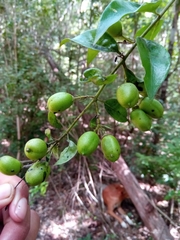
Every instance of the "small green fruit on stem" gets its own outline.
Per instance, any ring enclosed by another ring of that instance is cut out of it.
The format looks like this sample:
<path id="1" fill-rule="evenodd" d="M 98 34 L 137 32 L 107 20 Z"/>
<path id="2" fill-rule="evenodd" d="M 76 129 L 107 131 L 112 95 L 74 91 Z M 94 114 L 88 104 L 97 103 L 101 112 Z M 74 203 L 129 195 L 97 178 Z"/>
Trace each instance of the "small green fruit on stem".
<path id="1" fill-rule="evenodd" d="M 101 141 L 101 149 L 104 155 L 104 157 L 108 160 L 112 162 L 115 162 L 119 158 L 121 151 L 120 145 L 117 139 L 112 135 L 107 135 L 103 137 Z"/>
<path id="2" fill-rule="evenodd" d="M 0 172 L 4 173 L 2 174 L 11 175 L 15 175 L 19 173 L 21 171 L 22 167 L 22 163 L 18 160 L 10 156 L 6 155 L 1 157 L 0 158 Z"/>
<path id="3" fill-rule="evenodd" d="M 30 186 L 35 186 L 41 184 L 42 182 L 46 180 L 50 173 L 50 167 L 48 163 L 46 162 L 37 162 L 33 164 L 27 171 L 25 175 L 25 179 L 26 183 Z"/>
<path id="4" fill-rule="evenodd" d="M 36 161 L 42 158 L 46 155 L 47 151 L 47 146 L 46 142 L 39 138 L 35 138 L 31 139 L 25 144 L 24 151 L 25 154 L 30 160 L 35 161 Z"/>
<path id="5" fill-rule="evenodd" d="M 141 102 L 140 101 L 139 108 L 145 112 L 147 114 L 153 118 L 157 118 L 158 119 L 162 117 L 163 115 L 164 109 L 162 105 L 158 100 L 154 99 L 150 99 L 149 97 L 145 97 Z"/>
<path id="6" fill-rule="evenodd" d="M 146 114 L 143 110 L 139 109 L 137 109 L 133 110 L 130 114 L 130 119 L 133 125 L 139 129 L 139 130 L 143 131 L 147 131 L 151 129 L 152 121 L 151 117 Z"/>
<path id="7" fill-rule="evenodd" d="M 139 92 L 137 88 L 134 84 L 128 82 L 119 86 L 116 93 L 117 100 L 120 104 L 122 106 L 125 108 L 130 108 L 134 107 L 137 103 L 139 98 Z"/>
<path id="8" fill-rule="evenodd" d="M 74 99 L 72 95 L 66 92 L 59 92 L 54 94 L 48 99 L 47 103 L 48 111 L 55 113 L 64 111 L 65 110 L 69 108 L 73 103 Z"/>
<path id="9" fill-rule="evenodd" d="M 78 140 L 77 145 L 77 150 L 79 154 L 86 156 L 90 155 L 97 149 L 99 142 L 100 142 L 99 137 L 94 131 L 89 131 L 84 133 L 83 133 Z"/>

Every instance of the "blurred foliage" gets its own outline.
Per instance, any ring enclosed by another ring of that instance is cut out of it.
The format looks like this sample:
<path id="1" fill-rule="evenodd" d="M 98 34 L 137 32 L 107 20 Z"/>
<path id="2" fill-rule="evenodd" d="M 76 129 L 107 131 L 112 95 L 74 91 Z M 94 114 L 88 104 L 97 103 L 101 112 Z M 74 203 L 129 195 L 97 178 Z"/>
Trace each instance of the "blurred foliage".
<path id="1" fill-rule="evenodd" d="M 169 109 L 167 111 L 164 115 L 162 122 L 156 125 L 153 130 L 157 135 L 158 133 L 159 140 L 157 144 L 152 144 L 153 141 L 149 142 L 149 147 L 146 141 L 146 145 L 148 148 L 142 145 L 144 149 L 139 148 L 136 154 L 136 160 L 135 162 L 136 166 L 136 170 L 141 177 L 147 180 L 153 179 L 154 182 L 157 182 L 162 184 L 166 184 L 175 189 L 178 187 L 180 176 L 180 147 L 179 149 L 180 141 L 179 137 L 180 131 L 180 123 L 179 121 L 180 117 L 180 113 L 178 113 L 177 104 L 174 108 L 172 107 Z"/>
<path id="2" fill-rule="evenodd" d="M 47 190 L 48 184 L 48 182 L 46 181 L 38 185 L 30 188 L 29 191 L 30 200 L 30 204 L 34 204 L 32 203 L 40 196 L 45 196 Z"/>
<path id="3" fill-rule="evenodd" d="M 88 233 L 85 237 L 79 238 L 77 239 L 80 240 L 91 240 L 92 238 L 91 239 L 91 234 Z"/>

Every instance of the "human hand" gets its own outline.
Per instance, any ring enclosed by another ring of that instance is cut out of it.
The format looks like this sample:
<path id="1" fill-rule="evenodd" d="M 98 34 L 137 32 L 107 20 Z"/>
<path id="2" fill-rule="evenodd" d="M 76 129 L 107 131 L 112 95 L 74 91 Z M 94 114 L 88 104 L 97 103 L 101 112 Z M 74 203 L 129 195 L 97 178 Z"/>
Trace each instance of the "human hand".
<path id="1" fill-rule="evenodd" d="M 14 176 L 8 176 L 0 173 L 0 240 L 35 240 L 37 236 L 39 228 L 40 222 L 39 216 L 35 211 L 31 210 L 28 204 L 28 197 L 29 193 L 27 184 L 23 180 L 15 189 L 15 187 L 21 180 L 21 178 Z"/>

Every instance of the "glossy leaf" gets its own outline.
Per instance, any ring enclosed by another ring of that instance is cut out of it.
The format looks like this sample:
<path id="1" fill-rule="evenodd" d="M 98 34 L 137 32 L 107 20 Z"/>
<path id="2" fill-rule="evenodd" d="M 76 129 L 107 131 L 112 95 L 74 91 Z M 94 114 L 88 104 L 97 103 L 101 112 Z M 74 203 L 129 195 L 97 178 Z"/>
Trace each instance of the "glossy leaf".
<path id="1" fill-rule="evenodd" d="M 156 10 L 159 6 L 161 2 L 162 1 L 160 1 L 153 3 L 145 3 L 141 5 L 137 3 L 123 0 L 113 0 L 115 1 L 111 1 L 107 7 L 105 9 L 101 16 L 97 30 L 94 42 L 95 43 L 100 39 L 110 26 L 117 22 L 118 21 L 123 17 L 129 14 L 131 14 L 137 12 L 155 12 Z"/>
<path id="2" fill-rule="evenodd" d="M 67 147 L 61 152 L 59 160 L 57 161 L 55 165 L 60 165 L 65 163 L 72 159 L 76 154 L 77 152 L 77 147 L 75 143 L 73 141 L 69 140 L 69 146 Z"/>
<path id="3" fill-rule="evenodd" d="M 127 120 L 127 113 L 126 109 L 121 106 L 116 99 L 109 99 L 105 101 L 104 105 L 106 110 L 111 117 L 120 122 L 126 122 Z"/>
<path id="4" fill-rule="evenodd" d="M 97 51 L 110 52 L 114 52 L 119 53 L 119 50 L 118 45 L 114 39 L 110 35 L 106 33 L 98 40 L 96 44 L 94 44 L 94 40 L 96 33 L 96 29 L 92 30 L 88 30 L 77 36 L 71 39 L 66 39 L 62 40 L 60 45 L 62 46 L 64 44 L 70 41 L 72 41 L 89 49 L 92 49 Z"/>
<path id="5" fill-rule="evenodd" d="M 156 42 L 144 39 L 145 38 L 138 37 L 137 40 L 137 44 L 138 50 L 140 54 L 141 60 L 145 71 L 144 82 L 148 97 L 152 99 L 153 99 L 159 88 L 165 79 L 169 71 L 171 61 L 170 60 L 170 56 L 168 52 L 164 47 L 157 43 Z"/>
<path id="6" fill-rule="evenodd" d="M 163 20 L 159 20 L 149 31 L 144 37 L 145 38 L 149 40 L 154 40 L 154 39 L 159 32 L 160 32 L 163 22 Z M 135 36 L 137 37 L 142 35 L 145 30 L 151 25 L 149 24 L 145 26 L 144 26 L 140 29 L 137 31 Z"/>

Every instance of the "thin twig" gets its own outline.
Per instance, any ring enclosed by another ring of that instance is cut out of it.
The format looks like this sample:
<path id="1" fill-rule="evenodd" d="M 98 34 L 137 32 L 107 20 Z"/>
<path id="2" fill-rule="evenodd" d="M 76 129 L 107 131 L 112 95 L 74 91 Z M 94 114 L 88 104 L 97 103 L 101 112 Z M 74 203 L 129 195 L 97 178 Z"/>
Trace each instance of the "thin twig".
<path id="1" fill-rule="evenodd" d="M 86 159 L 84 156 L 84 160 L 87 170 L 90 181 L 91 187 L 92 185 L 93 193 L 96 197 L 97 195 L 97 193 L 95 188 L 94 183 L 91 172 L 90 172 L 88 164 Z"/>

